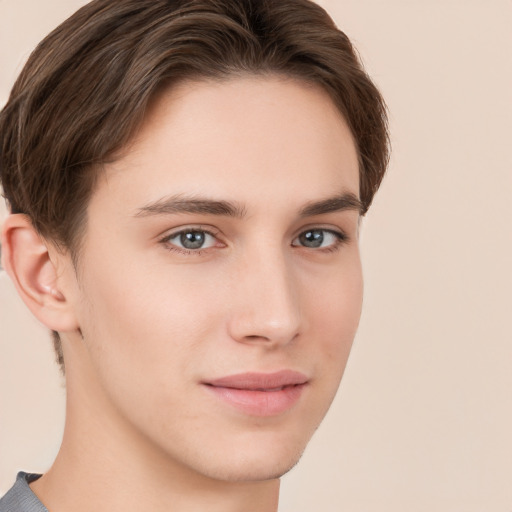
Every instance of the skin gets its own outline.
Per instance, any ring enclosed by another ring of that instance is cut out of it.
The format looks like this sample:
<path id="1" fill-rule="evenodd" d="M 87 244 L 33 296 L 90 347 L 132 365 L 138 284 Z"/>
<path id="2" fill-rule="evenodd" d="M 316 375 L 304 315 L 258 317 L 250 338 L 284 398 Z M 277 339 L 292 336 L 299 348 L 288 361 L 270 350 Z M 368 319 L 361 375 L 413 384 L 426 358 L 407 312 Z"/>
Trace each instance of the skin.
<path id="1" fill-rule="evenodd" d="M 105 166 L 88 208 L 88 222 L 76 273 L 70 257 L 36 235 L 24 216 L 12 215 L 4 227 L 5 265 L 28 306 L 48 327 L 61 333 L 66 364 L 67 414 L 63 444 L 52 469 L 30 486 L 51 511 L 113 510 L 248 511 L 269 512 L 277 510 L 279 477 L 295 465 L 333 400 L 348 357 L 361 312 L 362 278 L 358 240 L 359 212 L 355 206 L 334 211 L 303 212 L 309 206 L 343 194 L 359 195 L 357 154 L 349 128 L 327 94 L 319 88 L 281 77 L 245 77 L 222 82 L 190 82 L 166 92 L 154 101 L 136 138 L 116 161 Z M 243 372 L 273 372 L 286 369 L 302 372 L 308 381 L 297 403 L 283 413 L 263 417 L 244 413 L 208 391 L 203 382 Z M 161 205 L 168 199 L 228 201 L 236 208 L 236 215 L 185 212 Z M 181 248 L 179 232 L 186 230 L 205 233 L 205 246 L 198 250 Z M 303 234 L 312 229 L 325 238 L 319 247 L 311 247 Z"/>

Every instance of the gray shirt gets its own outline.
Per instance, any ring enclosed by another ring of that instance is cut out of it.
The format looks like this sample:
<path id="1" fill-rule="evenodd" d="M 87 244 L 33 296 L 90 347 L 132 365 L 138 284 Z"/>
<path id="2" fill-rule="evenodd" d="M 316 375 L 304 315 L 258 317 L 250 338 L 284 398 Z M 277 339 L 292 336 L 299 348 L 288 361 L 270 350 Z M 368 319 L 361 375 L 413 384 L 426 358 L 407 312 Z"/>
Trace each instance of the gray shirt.
<path id="1" fill-rule="evenodd" d="M 36 474 L 31 474 L 23 472 L 19 472 L 15 483 L 11 489 L 0 500 L 0 512 L 48 512 L 47 508 L 43 505 L 29 487 L 29 483 L 38 479 L 42 475 Z"/>

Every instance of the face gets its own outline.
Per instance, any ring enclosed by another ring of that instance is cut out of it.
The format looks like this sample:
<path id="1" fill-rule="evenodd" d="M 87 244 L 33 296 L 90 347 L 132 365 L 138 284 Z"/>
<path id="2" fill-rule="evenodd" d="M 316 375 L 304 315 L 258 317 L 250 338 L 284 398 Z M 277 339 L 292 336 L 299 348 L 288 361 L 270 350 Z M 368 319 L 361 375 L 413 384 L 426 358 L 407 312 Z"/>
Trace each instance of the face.
<path id="1" fill-rule="evenodd" d="M 295 464 L 326 412 L 339 385 L 360 316 L 362 281 L 358 243 L 358 160 L 351 133 L 329 97 L 318 88 L 287 79 L 249 77 L 219 83 L 205 82 L 184 84 L 162 95 L 152 106 L 137 137 L 117 161 L 106 166 L 88 208 L 88 221 L 72 301 L 83 338 L 64 344 L 72 416 L 80 423 L 94 420 L 112 437 L 130 438 L 131 452 L 159 457 L 160 462 L 220 480 L 257 480 L 278 477 Z"/>

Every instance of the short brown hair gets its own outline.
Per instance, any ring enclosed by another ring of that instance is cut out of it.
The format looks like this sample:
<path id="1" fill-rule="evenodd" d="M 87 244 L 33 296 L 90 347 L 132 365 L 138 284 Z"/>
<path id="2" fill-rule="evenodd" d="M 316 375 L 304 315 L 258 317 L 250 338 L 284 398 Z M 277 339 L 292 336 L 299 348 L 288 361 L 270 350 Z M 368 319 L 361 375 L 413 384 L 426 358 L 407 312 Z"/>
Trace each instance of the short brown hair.
<path id="1" fill-rule="evenodd" d="M 42 236 L 68 249 L 75 257 L 86 222 L 86 208 L 93 190 L 98 167 L 126 144 L 142 121 L 148 103 L 157 91 L 183 80 L 228 78 L 238 74 L 278 74 L 320 85 L 328 92 L 349 125 L 358 150 L 360 165 L 360 194 L 365 214 L 384 175 L 389 155 L 386 109 L 380 93 L 365 72 L 348 38 L 321 7 L 308 0 L 94 0 L 80 9 L 45 38 L 33 52 L 13 87 L 8 103 L 0 114 L 0 179 L 12 213 L 26 213 Z M 55 332 L 54 340 L 61 365 L 62 353 L 58 336 Z"/>

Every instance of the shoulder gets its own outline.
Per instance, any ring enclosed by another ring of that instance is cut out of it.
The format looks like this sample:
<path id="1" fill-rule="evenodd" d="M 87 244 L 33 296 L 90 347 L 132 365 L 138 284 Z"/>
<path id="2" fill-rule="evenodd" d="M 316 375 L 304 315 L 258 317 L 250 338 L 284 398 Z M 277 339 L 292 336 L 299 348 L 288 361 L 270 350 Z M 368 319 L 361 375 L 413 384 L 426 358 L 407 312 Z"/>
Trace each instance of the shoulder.
<path id="1" fill-rule="evenodd" d="M 40 477 L 42 475 L 22 472 L 19 472 L 15 483 L 11 489 L 0 499 L 0 512 L 48 512 L 48 511 L 29 487 L 29 483 Z"/>

